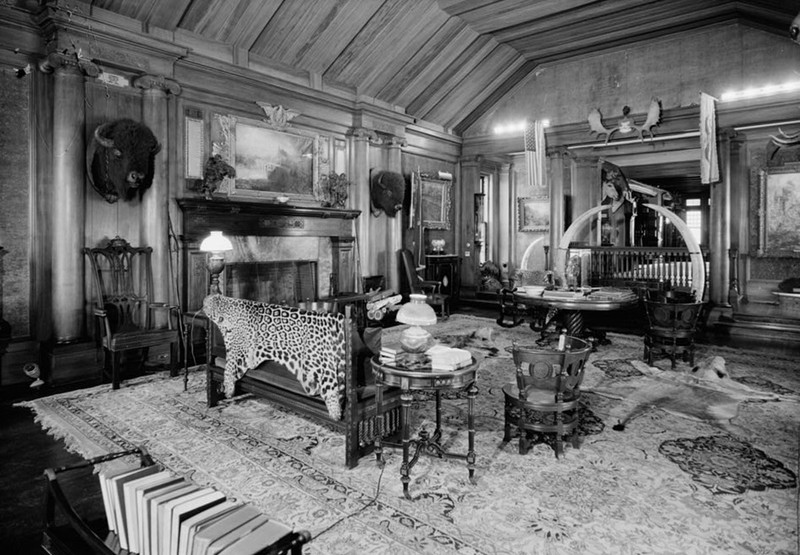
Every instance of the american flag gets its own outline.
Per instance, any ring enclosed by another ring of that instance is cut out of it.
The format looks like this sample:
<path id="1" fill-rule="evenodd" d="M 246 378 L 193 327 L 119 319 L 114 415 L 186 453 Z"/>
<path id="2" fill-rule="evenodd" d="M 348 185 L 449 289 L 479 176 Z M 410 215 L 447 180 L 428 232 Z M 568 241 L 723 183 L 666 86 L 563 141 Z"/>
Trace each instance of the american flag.
<path id="1" fill-rule="evenodd" d="M 524 133 L 525 151 L 526 164 L 528 172 L 530 184 L 536 188 L 546 187 L 546 149 L 543 123 L 539 120 L 528 120 Z"/>

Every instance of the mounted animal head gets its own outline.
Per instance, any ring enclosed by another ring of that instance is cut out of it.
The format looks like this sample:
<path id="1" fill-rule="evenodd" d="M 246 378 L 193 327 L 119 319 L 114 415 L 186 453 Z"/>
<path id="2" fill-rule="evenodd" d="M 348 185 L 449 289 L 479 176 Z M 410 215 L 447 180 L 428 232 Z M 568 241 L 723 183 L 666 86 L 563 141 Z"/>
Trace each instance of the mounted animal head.
<path id="1" fill-rule="evenodd" d="M 87 160 L 90 164 L 89 178 L 94 188 L 108 203 L 115 203 L 120 198 L 127 201 L 133 200 L 138 192 L 140 200 L 146 189 L 151 186 L 154 173 L 154 157 L 161 150 L 161 145 L 148 127 L 130 119 L 120 119 L 102 124 L 95 129 L 93 138 L 87 153 Z"/>
<path id="2" fill-rule="evenodd" d="M 374 216 L 378 216 L 382 210 L 390 217 L 394 217 L 398 210 L 402 209 L 405 198 L 406 181 L 403 175 L 397 172 L 385 171 L 379 171 L 372 175 L 370 194 L 371 194 L 372 212 Z"/>
<path id="3" fill-rule="evenodd" d="M 793 41 L 800 44 L 800 12 L 796 17 L 795 17 L 790 26 L 790 35 Z"/>

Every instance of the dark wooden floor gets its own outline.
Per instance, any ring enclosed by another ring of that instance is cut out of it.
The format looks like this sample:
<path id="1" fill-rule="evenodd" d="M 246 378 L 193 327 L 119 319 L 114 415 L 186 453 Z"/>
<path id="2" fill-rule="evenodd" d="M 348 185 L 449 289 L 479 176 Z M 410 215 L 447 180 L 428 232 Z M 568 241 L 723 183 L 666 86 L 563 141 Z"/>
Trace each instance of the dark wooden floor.
<path id="1" fill-rule="evenodd" d="M 41 549 L 43 500 L 45 482 L 42 471 L 46 468 L 64 466 L 82 461 L 81 457 L 67 451 L 63 441 L 56 440 L 35 423 L 30 409 L 13 406 L 15 402 L 52 394 L 58 391 L 46 388 L 38 391 L 4 391 L 0 403 L 0 458 L 2 501 L 0 505 L 0 553 L 25 555 L 43 553 Z M 99 490 L 77 476 L 67 482 L 70 499 L 74 499 L 78 507 L 93 506 L 102 502 L 98 495 Z M 95 384 L 74 384 L 71 388 L 84 387 Z"/>

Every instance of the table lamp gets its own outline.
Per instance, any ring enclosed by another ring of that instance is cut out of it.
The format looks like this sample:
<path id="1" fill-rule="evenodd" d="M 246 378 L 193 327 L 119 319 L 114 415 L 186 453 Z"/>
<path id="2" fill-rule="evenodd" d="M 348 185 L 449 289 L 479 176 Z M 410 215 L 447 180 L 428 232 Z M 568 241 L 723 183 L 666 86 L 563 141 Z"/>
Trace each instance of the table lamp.
<path id="1" fill-rule="evenodd" d="M 422 294 L 410 294 L 410 301 L 400 308 L 396 316 L 398 322 L 410 325 L 410 327 L 403 331 L 400 336 L 400 345 L 405 352 L 414 353 L 423 353 L 433 345 L 435 341 L 429 332 L 425 331 L 421 326 L 426 326 L 436 324 L 437 320 L 436 314 L 432 307 L 426 303 L 426 296 Z"/>
<path id="2" fill-rule="evenodd" d="M 199 247 L 201 251 L 211 253 L 207 260 L 207 268 L 210 274 L 211 279 L 210 288 L 210 294 L 221 294 L 219 283 L 219 275 L 223 270 L 225 265 L 224 252 L 232 250 L 233 246 L 230 240 L 222 235 L 222 231 L 211 231 L 209 236 L 204 239 Z"/>

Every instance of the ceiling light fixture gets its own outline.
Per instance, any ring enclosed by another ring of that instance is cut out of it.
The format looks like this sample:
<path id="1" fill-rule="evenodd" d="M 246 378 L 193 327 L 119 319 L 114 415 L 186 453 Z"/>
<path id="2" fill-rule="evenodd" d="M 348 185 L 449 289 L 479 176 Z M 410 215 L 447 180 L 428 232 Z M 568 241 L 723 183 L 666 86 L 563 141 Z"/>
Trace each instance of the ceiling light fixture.
<path id="1" fill-rule="evenodd" d="M 731 101 L 763 97 L 778 94 L 800 90 L 800 81 L 793 81 L 778 85 L 768 85 L 761 87 L 754 87 L 737 91 L 727 91 L 720 96 L 720 101 Z"/>
<path id="2" fill-rule="evenodd" d="M 499 135 L 504 134 L 522 133 L 525 130 L 527 123 L 526 121 L 522 121 L 509 124 L 495 126 L 493 130 L 495 134 Z M 545 118 L 542 122 L 543 127 L 547 128 L 550 127 L 550 120 Z"/>

